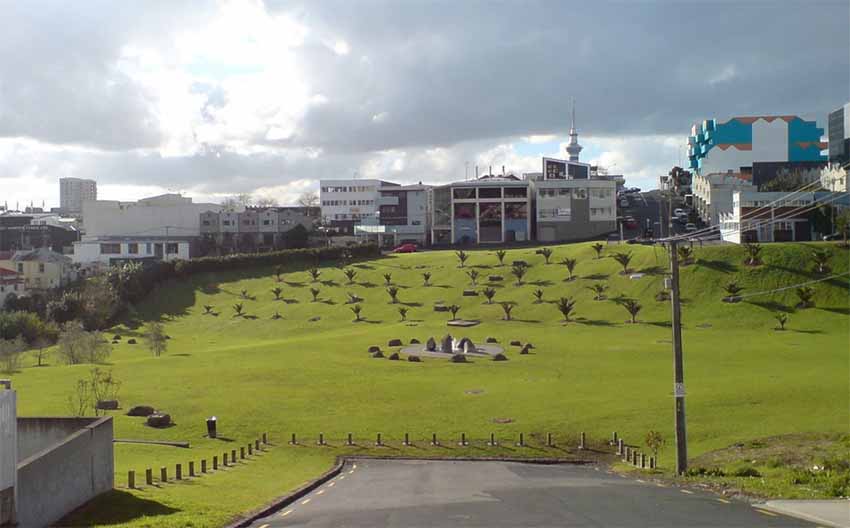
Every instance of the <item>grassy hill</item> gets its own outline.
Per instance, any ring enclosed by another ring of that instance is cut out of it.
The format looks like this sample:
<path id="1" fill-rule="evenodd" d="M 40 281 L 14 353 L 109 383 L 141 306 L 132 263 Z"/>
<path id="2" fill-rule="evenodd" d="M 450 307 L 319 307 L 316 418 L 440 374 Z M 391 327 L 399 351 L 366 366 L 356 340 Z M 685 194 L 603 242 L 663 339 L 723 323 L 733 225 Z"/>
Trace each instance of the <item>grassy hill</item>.
<path id="1" fill-rule="evenodd" d="M 373 442 L 376 431 L 393 445 L 382 452 L 401 454 L 487 454 L 485 447 L 403 448 L 398 444 L 405 431 L 422 440 L 434 432 L 453 440 L 462 432 L 484 441 L 491 431 L 506 439 L 549 432 L 573 444 L 580 430 L 602 440 L 616 430 L 631 443 L 640 443 L 648 429 L 660 430 L 672 445 L 672 384 L 670 303 L 657 301 L 668 259 L 662 248 L 623 246 L 634 255 L 630 267 L 645 275 L 637 280 L 620 274 L 621 266 L 607 255 L 618 249 L 611 245 L 598 260 L 590 244 L 556 245 L 549 265 L 532 249 L 510 249 L 502 268 L 492 250 L 473 250 L 462 270 L 453 250 L 397 255 L 353 264 L 358 274 L 351 285 L 338 267 L 324 266 L 315 284 L 304 268 L 286 270 L 280 284 L 270 268 L 197 275 L 185 281 L 162 284 L 115 333 L 124 336 L 109 360 L 115 376 L 123 381 L 121 396 L 124 407 L 146 403 L 171 413 L 178 425 L 161 431 L 143 426 L 141 420 L 115 413 L 116 437 L 191 441 L 191 450 L 122 444 L 116 446 L 116 482 L 126 483 L 126 471 L 212 457 L 270 431 L 278 446 L 244 467 L 185 483 L 132 492 L 118 491 L 76 521 L 134 526 L 217 526 L 328 469 L 334 456 L 351 450 L 340 445 L 347 431 Z M 721 303 L 724 283 L 736 281 L 752 294 L 822 277 L 811 272 L 810 254 L 814 246 L 832 248 L 832 274 L 848 273 L 848 251 L 824 245 L 777 244 L 764 247 L 761 267 L 744 266 L 744 249 L 734 246 L 695 248 L 694 262 L 682 268 L 685 373 L 690 455 L 695 456 L 748 439 L 799 432 L 845 432 L 848 421 L 848 334 L 850 327 L 847 275 L 816 284 L 815 308 L 797 309 L 794 290 L 758 296 L 736 304 Z M 460 318 L 482 320 L 479 326 L 450 333 L 479 342 L 492 335 L 507 347 L 508 362 L 477 360 L 464 366 L 426 357 L 422 363 L 369 358 L 366 348 L 397 338 L 407 341 L 445 335 L 450 314 L 432 310 L 435 301 L 460 305 Z M 76 380 L 87 375 L 90 365 L 27 368 L 14 376 L 22 415 L 68 413 L 67 398 Z M 143 344 L 127 345 L 127 338 L 141 336 L 140 323 L 161 319 L 171 339 L 166 354 L 154 358 Z M 628 324 L 629 315 L 616 301 L 595 301 L 589 285 L 605 283 L 608 298 L 631 297 L 643 304 L 637 324 Z M 491 285 L 497 292 L 492 306 L 483 296 L 463 297 L 472 269 L 479 272 L 477 291 Z M 403 323 L 384 286 L 384 274 L 389 272 L 409 315 Z M 285 445 L 291 431 L 313 441 L 320 431 L 331 439 L 331 447 Z M 553 302 L 563 296 L 577 299 L 574 320 L 567 324 Z M 205 417 L 217 415 L 221 435 L 235 442 L 205 439 Z M 523 450 L 505 446 L 499 452 L 515 455 L 564 454 L 563 448 Z M 531 265 L 522 285 L 510 274 L 510 262 L 522 259 Z M 355 324 L 346 293 L 361 296 L 364 321 Z M 534 354 L 521 355 L 506 343 L 514 339 L 535 344 Z M 559 262 L 566 257 L 578 258 L 574 281 Z M 775 331 L 774 313 L 788 313 L 788 331 Z M 512 321 L 503 321 L 502 300 L 516 303 Z M 661 465 L 672 465 L 673 450 L 662 451 Z M 242 302 L 246 316 L 236 317 L 232 305 Z M 278 302 L 270 291 L 278 285 L 284 290 Z M 536 304 L 533 291 L 542 288 L 544 301 Z M 431 286 L 423 286 L 423 272 L 432 273 Z M 488 275 L 504 275 L 504 281 L 489 283 Z M 313 287 L 320 289 L 319 302 L 311 302 Z M 211 305 L 216 315 L 204 314 L 204 305 Z"/>

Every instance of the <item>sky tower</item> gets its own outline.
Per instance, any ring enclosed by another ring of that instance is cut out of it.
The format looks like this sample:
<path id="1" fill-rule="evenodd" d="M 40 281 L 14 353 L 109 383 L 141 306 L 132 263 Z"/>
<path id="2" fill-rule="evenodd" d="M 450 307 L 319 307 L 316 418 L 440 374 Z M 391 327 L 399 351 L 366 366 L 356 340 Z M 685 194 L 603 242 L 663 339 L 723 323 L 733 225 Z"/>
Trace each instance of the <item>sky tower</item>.
<path id="1" fill-rule="evenodd" d="M 569 134 L 570 139 L 565 149 L 567 153 L 569 161 L 579 161 L 579 155 L 583 147 L 578 142 L 578 134 L 575 125 L 575 100 L 573 97 L 572 102 L 572 110 L 571 115 L 572 119 L 571 124 L 571 128 Z"/>

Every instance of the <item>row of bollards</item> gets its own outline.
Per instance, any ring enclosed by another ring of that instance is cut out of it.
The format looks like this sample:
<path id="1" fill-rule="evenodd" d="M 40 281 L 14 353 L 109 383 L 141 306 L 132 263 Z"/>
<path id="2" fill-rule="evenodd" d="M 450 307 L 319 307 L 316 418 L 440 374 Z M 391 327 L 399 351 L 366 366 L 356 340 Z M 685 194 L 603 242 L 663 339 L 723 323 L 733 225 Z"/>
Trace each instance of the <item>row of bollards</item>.
<path id="1" fill-rule="evenodd" d="M 221 460 L 217 454 L 211 457 L 211 468 L 214 472 L 219 469 L 219 459 L 224 467 L 229 467 L 237 464 L 237 450 L 233 449 L 229 452 L 222 453 Z M 243 461 L 246 457 L 246 446 L 247 448 L 247 456 L 251 456 L 255 450 L 258 452 L 262 450 L 261 445 L 268 445 L 268 433 L 263 433 L 261 439 L 257 439 L 245 446 L 239 448 L 239 459 Z M 175 464 L 174 479 L 172 480 L 180 481 L 184 479 L 183 469 L 184 467 L 182 463 Z M 135 470 L 129 470 L 127 480 L 129 489 L 137 489 Z M 150 468 L 145 469 L 145 484 L 148 486 L 154 486 L 153 470 Z M 168 469 L 165 465 L 160 468 L 159 482 L 164 483 L 169 481 Z M 198 476 L 195 471 L 196 467 L 194 461 L 188 461 L 188 477 L 194 477 Z M 200 464 L 200 473 L 204 474 L 208 473 L 209 468 L 207 459 L 201 459 Z"/>
<path id="2" fill-rule="evenodd" d="M 617 432 L 613 432 L 611 444 L 616 446 L 616 454 L 622 458 L 622 460 L 638 468 L 645 469 L 655 469 L 657 462 L 655 456 L 649 456 L 630 446 L 625 444 L 623 439 L 618 437 Z"/>
<path id="3" fill-rule="evenodd" d="M 323 432 L 319 432 L 315 445 L 322 446 L 330 446 Z M 470 446 L 470 441 L 465 432 L 461 432 L 457 445 L 462 446 Z M 556 446 L 554 433 L 547 433 L 545 440 L 546 447 L 554 447 Z M 585 432 L 581 432 L 579 438 L 578 449 L 582 450 L 587 449 L 586 438 Z M 485 445 L 492 446 L 496 446 L 500 445 L 495 434 L 491 432 Z M 376 433 L 374 446 L 382 447 L 386 445 L 381 432 Z M 346 434 L 345 445 L 350 446 L 356 446 L 353 433 L 350 432 Z M 414 446 L 409 433 L 405 432 L 401 443 L 404 446 Z M 524 433 L 519 433 L 515 445 L 519 447 L 523 447 L 527 446 L 525 439 Z M 438 437 L 437 433 L 431 433 L 430 446 L 440 446 L 441 443 Z M 296 433 L 291 433 L 288 445 L 301 445 Z M 250 452 L 251 446 L 248 446 Z"/>

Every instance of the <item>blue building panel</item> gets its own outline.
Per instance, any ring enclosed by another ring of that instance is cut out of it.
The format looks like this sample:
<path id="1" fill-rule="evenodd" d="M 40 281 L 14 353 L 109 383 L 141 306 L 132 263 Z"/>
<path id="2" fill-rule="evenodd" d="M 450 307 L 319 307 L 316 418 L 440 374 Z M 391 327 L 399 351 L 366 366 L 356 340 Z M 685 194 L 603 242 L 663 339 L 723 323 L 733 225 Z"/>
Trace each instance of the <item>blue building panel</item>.
<path id="1" fill-rule="evenodd" d="M 817 127 L 817 123 L 810 121 L 805 121 L 799 118 L 795 118 L 788 123 L 788 161 L 826 161 L 827 157 L 821 154 L 819 144 L 824 132 L 823 128 Z M 800 143 L 807 143 L 807 146 L 800 145 Z"/>

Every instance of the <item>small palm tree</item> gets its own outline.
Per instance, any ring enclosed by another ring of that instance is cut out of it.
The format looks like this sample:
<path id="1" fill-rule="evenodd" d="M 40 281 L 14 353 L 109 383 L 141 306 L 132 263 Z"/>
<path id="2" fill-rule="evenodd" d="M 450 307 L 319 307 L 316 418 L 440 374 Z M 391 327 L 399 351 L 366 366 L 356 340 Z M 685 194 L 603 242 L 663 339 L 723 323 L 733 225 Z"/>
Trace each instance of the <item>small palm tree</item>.
<path id="1" fill-rule="evenodd" d="M 574 277 L 573 276 L 574 270 L 577 264 L 577 259 L 573 258 L 563 258 L 560 263 L 566 267 L 568 271 L 569 275 L 568 281 L 572 281 Z"/>
<path id="2" fill-rule="evenodd" d="M 503 302 L 499 303 L 503 310 L 504 314 L 504 320 L 511 321 L 512 319 L 511 313 L 514 308 L 514 304 L 510 302 Z"/>
<path id="3" fill-rule="evenodd" d="M 344 270 L 344 274 L 348 280 L 348 284 L 353 284 L 357 274 L 357 271 L 352 268 L 347 268 Z"/>
<path id="4" fill-rule="evenodd" d="M 308 272 L 311 278 L 312 282 L 317 282 L 320 275 L 321 275 L 321 271 L 319 269 L 315 268 L 310 268 Z"/>
<path id="5" fill-rule="evenodd" d="M 613 255 L 614 260 L 615 260 L 624 268 L 621 274 L 626 275 L 629 271 L 629 265 L 632 259 L 632 255 L 631 252 L 624 253 L 622 252 L 618 252 Z"/>
<path id="6" fill-rule="evenodd" d="M 734 297 L 744 289 L 744 288 L 740 286 L 737 282 L 733 281 L 728 283 L 723 287 L 725 291 L 729 297 Z"/>
<path id="7" fill-rule="evenodd" d="M 630 315 L 630 323 L 635 324 L 637 315 L 642 309 L 642 305 L 637 302 L 637 300 L 628 298 L 620 301 L 620 303 L 626 310 Z"/>
<path id="8" fill-rule="evenodd" d="M 451 320 L 456 320 L 457 318 L 457 313 L 460 311 L 461 307 L 457 305 L 453 304 L 448 307 L 448 310 L 451 312 L 452 316 Z"/>
<path id="9" fill-rule="evenodd" d="M 463 268 L 466 261 L 468 260 L 469 256 L 465 251 L 461 250 L 455 252 L 458 259 L 459 263 L 459 267 Z"/>
<path id="10" fill-rule="evenodd" d="M 539 253 L 544 257 L 546 265 L 550 264 L 550 259 L 553 253 L 552 249 L 547 247 L 545 247 L 541 249 L 540 248 Z"/>
<path id="11" fill-rule="evenodd" d="M 383 276 L 386 285 L 388 286 L 392 284 L 392 274 L 390 273 L 384 273 Z"/>
<path id="12" fill-rule="evenodd" d="M 402 321 L 406 321 L 406 319 L 408 312 L 408 308 L 406 307 L 398 307 L 398 312 L 400 316 L 400 320 Z"/>
<path id="13" fill-rule="evenodd" d="M 279 287 L 276 287 L 270 291 L 274 294 L 275 300 L 280 300 L 280 295 L 282 294 L 283 290 L 283 289 Z"/>
<path id="14" fill-rule="evenodd" d="M 817 273 L 821 273 L 821 274 L 829 272 L 830 269 L 828 264 L 831 258 L 831 254 L 829 250 L 825 249 L 818 249 L 813 249 L 812 258 L 815 264 Z"/>
<path id="15" fill-rule="evenodd" d="M 492 300 L 496 293 L 495 289 L 491 287 L 486 287 L 483 291 L 484 296 L 488 299 L 488 304 L 492 304 L 493 302 Z"/>
<path id="16" fill-rule="evenodd" d="M 278 282 L 282 282 L 283 280 L 283 275 L 282 277 L 283 270 L 283 266 L 281 265 L 276 265 L 274 273 L 275 273 L 276 281 Z"/>
<path id="17" fill-rule="evenodd" d="M 429 272 L 424 272 L 423 274 L 422 272 L 423 281 L 423 285 L 427 287 L 428 286 L 430 286 L 430 280 L 432 276 L 433 275 Z"/>
<path id="18" fill-rule="evenodd" d="M 211 314 L 213 306 L 209 305 L 205 305 L 203 306 L 204 310 L 204 314 Z"/>
<path id="19" fill-rule="evenodd" d="M 594 250 L 596 253 L 596 259 L 600 259 L 602 253 L 605 246 L 600 243 L 596 243 L 591 246 Z"/>
<path id="20" fill-rule="evenodd" d="M 472 270 L 466 273 L 470 277 L 471 283 L 473 287 L 477 286 L 477 280 L 480 275 L 480 273 L 476 270 Z"/>
<path id="21" fill-rule="evenodd" d="M 575 307 L 576 301 L 569 297 L 560 297 L 556 303 L 556 308 L 560 311 L 564 318 L 564 322 L 570 322 L 570 316 L 573 312 Z"/>
<path id="22" fill-rule="evenodd" d="M 272 317 L 273 320 L 277 320 L 282 318 L 282 317 L 279 313 L 279 311 L 276 311 L 274 315 Z"/>
<path id="23" fill-rule="evenodd" d="M 692 247 L 688 246 L 677 246 L 678 259 L 682 265 L 687 265 L 691 263 L 694 252 Z"/>
<path id="24" fill-rule="evenodd" d="M 361 317 L 362 307 L 358 304 L 355 305 L 350 307 L 350 310 L 354 313 L 355 317 L 355 322 L 358 322 L 362 320 Z"/>
<path id="25" fill-rule="evenodd" d="M 399 290 L 400 289 L 394 286 L 389 286 L 386 290 L 391 299 L 391 303 L 395 305 L 398 301 L 397 297 Z"/>
<path id="26" fill-rule="evenodd" d="M 539 304 L 543 302 L 544 291 L 542 289 L 538 289 L 533 292 L 533 294 L 535 298 L 535 304 Z"/>
<path id="27" fill-rule="evenodd" d="M 781 331 L 785 330 L 785 326 L 788 320 L 788 318 L 787 314 L 783 313 L 779 313 L 775 315 L 774 314 L 774 318 L 780 326 L 776 329 Z"/>
<path id="28" fill-rule="evenodd" d="M 246 289 L 242 289 L 240 292 L 240 297 L 243 299 L 248 299 L 248 290 Z"/>
<path id="29" fill-rule="evenodd" d="M 312 302 L 317 302 L 318 300 L 318 296 L 320 292 L 320 290 L 316 288 L 311 288 L 310 291 L 313 297 Z"/>
<path id="30" fill-rule="evenodd" d="M 347 293 L 348 299 L 349 299 L 348 303 L 351 304 L 355 304 L 363 301 L 360 297 L 353 293 Z"/>
<path id="31" fill-rule="evenodd" d="M 505 250 L 504 250 L 499 249 L 495 253 L 499 261 L 499 266 L 503 266 L 504 264 L 504 259 L 506 255 L 507 254 Z"/>
<path id="32" fill-rule="evenodd" d="M 796 288 L 796 293 L 800 301 L 798 305 L 801 308 L 807 308 L 815 306 L 814 299 L 815 291 L 813 288 L 806 286 Z"/>
<path id="33" fill-rule="evenodd" d="M 526 275 L 527 271 L 527 267 L 521 264 L 517 264 L 512 267 L 511 273 L 517 278 L 516 285 L 523 285 L 522 278 Z"/>
<path id="34" fill-rule="evenodd" d="M 753 266 L 759 265 L 761 263 L 760 256 L 759 256 L 762 249 L 761 245 L 757 243 L 752 242 L 748 242 L 744 244 L 745 249 L 747 252 L 748 256 L 745 261 L 745 264 Z"/>
<path id="35" fill-rule="evenodd" d="M 242 303 L 237 303 L 233 305 L 233 307 L 236 316 L 241 316 L 243 313 L 243 309 L 244 307 Z"/>
<path id="36" fill-rule="evenodd" d="M 594 292 L 594 300 L 600 301 L 605 299 L 604 293 L 607 289 L 606 285 L 599 283 L 597 283 L 587 288 L 593 292 Z"/>

